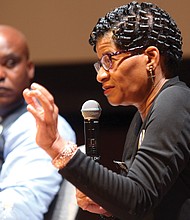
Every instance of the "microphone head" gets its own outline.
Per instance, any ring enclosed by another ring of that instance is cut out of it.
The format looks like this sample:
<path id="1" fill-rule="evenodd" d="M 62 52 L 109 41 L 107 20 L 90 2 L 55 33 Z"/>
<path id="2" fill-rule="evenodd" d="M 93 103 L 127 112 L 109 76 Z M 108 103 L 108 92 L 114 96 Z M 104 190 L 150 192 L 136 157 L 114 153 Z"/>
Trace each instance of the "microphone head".
<path id="1" fill-rule="evenodd" d="M 89 100 L 85 102 L 82 106 L 81 111 L 84 118 L 85 119 L 89 120 L 92 119 L 99 119 L 99 118 L 101 114 L 101 110 L 102 110 L 98 102 L 94 100 Z"/>

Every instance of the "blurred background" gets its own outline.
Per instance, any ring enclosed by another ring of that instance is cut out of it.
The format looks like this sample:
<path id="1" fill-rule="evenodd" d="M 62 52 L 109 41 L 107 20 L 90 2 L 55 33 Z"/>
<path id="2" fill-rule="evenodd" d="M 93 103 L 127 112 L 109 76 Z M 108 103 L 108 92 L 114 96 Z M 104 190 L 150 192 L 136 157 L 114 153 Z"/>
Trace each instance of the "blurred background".
<path id="1" fill-rule="evenodd" d="M 93 1 L 85 0 L 76 1 L 72 0 L 46 0 L 34 1 L 18 0 L 14 1 L 10 0 L 2 0 L 1 4 L 0 23 L 11 25 L 19 29 L 26 35 L 29 45 L 31 53 L 31 57 L 34 61 L 36 65 L 36 72 L 35 81 L 45 86 L 53 93 L 56 103 L 60 110 L 60 114 L 66 118 L 76 132 L 77 136 L 77 141 L 79 145 L 84 144 L 83 123 L 83 118 L 81 114 L 81 106 L 86 100 L 93 99 L 97 100 L 100 104 L 102 108 L 102 114 L 100 118 L 100 144 L 103 164 L 117 172 L 113 164 L 112 160 L 120 160 L 127 130 L 131 120 L 136 110 L 132 107 L 113 107 L 108 104 L 106 99 L 103 95 L 100 85 L 96 81 L 96 73 L 92 65 L 96 60 L 96 56 L 88 42 L 89 36 L 92 29 L 96 23 L 99 17 L 104 16 L 105 13 L 120 5 L 126 4 L 130 1 L 118 0 L 97 0 Z M 187 0 L 174 1 L 156 0 L 151 1 L 155 3 L 168 12 L 173 17 L 182 33 L 184 45 L 183 44 L 184 58 L 181 67 L 181 79 L 190 85 L 190 78 L 189 74 L 190 64 L 190 39 L 189 30 L 190 12 L 189 14 L 190 2 Z M 77 219 L 86 220 L 99 219 L 99 216 L 80 211 Z"/>
<path id="2" fill-rule="evenodd" d="M 97 21 L 99 17 L 103 16 L 107 12 L 115 7 L 128 3 L 130 1 L 124 0 L 94 0 L 96 1 L 84 0 L 77 1 L 71 0 L 68 1 L 64 0 L 47 0 L 33 1 L 19 0 L 15 1 L 9 0 L 3 0 L 1 3 L 1 8 L 0 19 L 1 23 L 10 24 L 22 30 L 26 35 L 30 44 L 31 54 L 36 63 L 41 64 L 62 64 L 88 62 L 93 61 L 96 57 L 88 43 L 89 34 Z M 190 44 L 188 44 L 190 39 L 189 30 L 190 13 L 189 12 L 190 2 L 187 0 L 174 1 L 156 0 L 152 0 L 152 2 L 157 4 L 162 8 L 169 12 L 176 22 L 181 30 L 184 38 L 184 53 L 185 57 L 190 56 Z"/>

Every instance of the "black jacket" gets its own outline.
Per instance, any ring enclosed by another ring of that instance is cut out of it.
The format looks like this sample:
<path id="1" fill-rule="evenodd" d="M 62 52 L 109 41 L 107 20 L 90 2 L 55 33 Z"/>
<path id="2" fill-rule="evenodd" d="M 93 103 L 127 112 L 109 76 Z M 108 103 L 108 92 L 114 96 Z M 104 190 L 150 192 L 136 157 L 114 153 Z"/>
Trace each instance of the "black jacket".
<path id="1" fill-rule="evenodd" d="M 121 174 L 117 174 L 111 171 L 87 157 L 82 152 L 78 151 L 65 168 L 59 171 L 62 175 L 97 203 L 121 220 L 135 220 L 146 219 L 146 216 L 151 214 L 154 220 L 185 220 L 190 219 L 190 164 L 189 164 L 190 150 L 190 89 L 176 77 L 167 81 L 156 98 L 144 122 L 142 123 L 139 113 L 136 113 L 129 129 L 127 136 L 122 160 L 128 168 L 128 172 L 122 170 Z"/>

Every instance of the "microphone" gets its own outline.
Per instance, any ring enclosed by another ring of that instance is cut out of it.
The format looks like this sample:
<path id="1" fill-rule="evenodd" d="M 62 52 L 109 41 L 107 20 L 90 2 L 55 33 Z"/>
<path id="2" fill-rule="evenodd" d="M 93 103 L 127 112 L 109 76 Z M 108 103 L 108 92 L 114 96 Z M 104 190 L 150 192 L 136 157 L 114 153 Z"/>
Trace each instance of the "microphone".
<path id="1" fill-rule="evenodd" d="M 98 161 L 100 160 L 99 147 L 98 149 L 99 140 L 98 142 L 99 134 L 99 118 L 101 114 L 101 110 L 102 110 L 98 102 L 94 100 L 87 100 L 82 106 L 81 111 L 84 118 L 84 128 L 85 144 L 86 154 L 92 158 L 93 160 Z"/>

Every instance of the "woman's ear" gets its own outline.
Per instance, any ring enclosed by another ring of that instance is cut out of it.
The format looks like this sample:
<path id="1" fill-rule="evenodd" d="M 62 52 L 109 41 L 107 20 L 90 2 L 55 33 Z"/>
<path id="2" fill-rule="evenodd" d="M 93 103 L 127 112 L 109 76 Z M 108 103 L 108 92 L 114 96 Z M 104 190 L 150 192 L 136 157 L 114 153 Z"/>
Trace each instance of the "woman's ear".
<path id="1" fill-rule="evenodd" d="M 148 57 L 147 64 L 147 71 L 151 68 L 149 67 L 153 68 L 154 71 L 155 69 L 158 65 L 160 61 L 160 53 L 157 47 L 153 46 L 149 46 L 145 51 L 145 53 Z"/>

